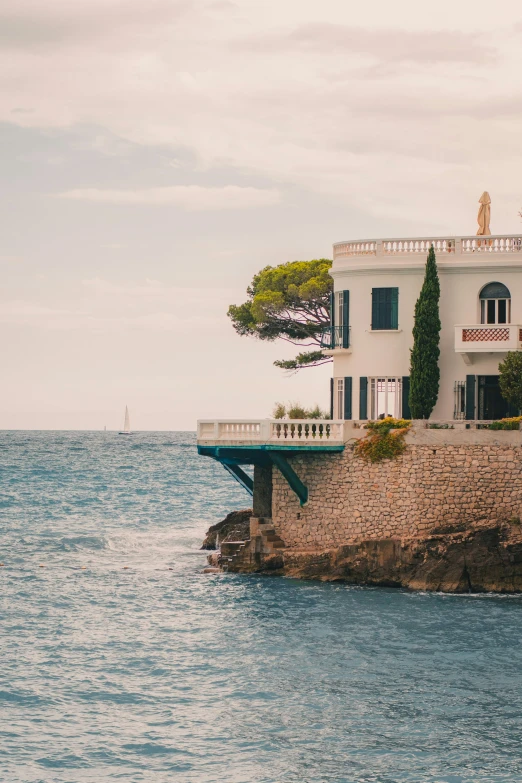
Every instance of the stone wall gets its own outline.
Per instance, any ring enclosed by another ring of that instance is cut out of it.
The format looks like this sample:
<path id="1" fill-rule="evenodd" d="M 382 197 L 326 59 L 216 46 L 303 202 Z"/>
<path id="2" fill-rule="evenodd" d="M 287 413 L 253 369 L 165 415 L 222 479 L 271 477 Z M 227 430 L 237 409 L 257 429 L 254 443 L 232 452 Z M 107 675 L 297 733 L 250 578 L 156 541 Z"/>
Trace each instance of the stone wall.
<path id="1" fill-rule="evenodd" d="M 309 503 L 301 509 L 297 498 L 277 469 L 273 470 L 273 527 L 287 547 L 303 550 L 318 550 L 370 539 L 423 536 L 438 528 L 485 526 L 522 516 L 522 446 L 518 432 L 462 434 L 435 432 L 407 435 L 408 448 L 402 457 L 371 465 L 355 455 L 349 443 L 343 453 L 289 456 L 289 461 L 309 490 Z"/>

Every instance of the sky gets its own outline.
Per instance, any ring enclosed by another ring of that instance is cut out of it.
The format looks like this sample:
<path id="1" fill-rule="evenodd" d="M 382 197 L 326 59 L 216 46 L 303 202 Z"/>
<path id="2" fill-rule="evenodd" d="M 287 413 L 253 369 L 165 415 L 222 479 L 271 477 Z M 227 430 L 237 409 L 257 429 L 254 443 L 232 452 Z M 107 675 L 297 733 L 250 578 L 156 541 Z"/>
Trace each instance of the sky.
<path id="1" fill-rule="evenodd" d="M 475 234 L 478 199 L 485 189 L 492 195 L 492 233 L 521 231 L 522 185 L 522 8 L 518 2 L 377 0 L 358 4 L 337 0 L 1 0 L 0 13 L 0 338 L 1 342 L 0 429 L 116 429 L 122 426 L 124 405 L 130 406 L 132 429 L 195 430 L 197 418 L 269 417 L 276 400 L 328 407 L 330 365 L 289 375 L 272 366 L 273 360 L 294 355 L 293 347 L 236 336 L 226 315 L 229 303 L 241 303 L 253 275 L 264 266 L 332 255 L 333 242 L 359 238 Z"/>

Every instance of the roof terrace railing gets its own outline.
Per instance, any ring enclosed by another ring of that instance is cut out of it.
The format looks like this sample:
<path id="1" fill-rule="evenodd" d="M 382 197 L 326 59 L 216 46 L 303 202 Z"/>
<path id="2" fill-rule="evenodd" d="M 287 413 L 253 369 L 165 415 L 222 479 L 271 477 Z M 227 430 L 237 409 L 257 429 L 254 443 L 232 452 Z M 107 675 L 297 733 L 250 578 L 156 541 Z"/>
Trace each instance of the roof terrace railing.
<path id="1" fill-rule="evenodd" d="M 372 256 L 426 255 L 432 244 L 437 255 L 485 253 L 499 254 L 522 253 L 522 234 L 514 235 L 447 237 L 406 238 L 370 240 L 359 240 L 351 242 L 342 242 L 334 244 L 334 260 L 353 257 Z"/>

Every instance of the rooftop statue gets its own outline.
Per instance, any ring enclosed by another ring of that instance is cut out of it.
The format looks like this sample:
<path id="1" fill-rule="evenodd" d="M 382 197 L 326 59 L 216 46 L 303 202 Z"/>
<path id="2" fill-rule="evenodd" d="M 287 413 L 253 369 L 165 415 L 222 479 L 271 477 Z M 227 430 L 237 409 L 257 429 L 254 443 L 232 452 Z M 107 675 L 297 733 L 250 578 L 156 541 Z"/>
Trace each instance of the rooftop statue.
<path id="1" fill-rule="evenodd" d="M 477 231 L 477 236 L 491 235 L 490 224 L 491 206 L 491 200 L 488 192 L 484 192 L 479 200 L 480 206 L 477 219 L 479 227 Z"/>

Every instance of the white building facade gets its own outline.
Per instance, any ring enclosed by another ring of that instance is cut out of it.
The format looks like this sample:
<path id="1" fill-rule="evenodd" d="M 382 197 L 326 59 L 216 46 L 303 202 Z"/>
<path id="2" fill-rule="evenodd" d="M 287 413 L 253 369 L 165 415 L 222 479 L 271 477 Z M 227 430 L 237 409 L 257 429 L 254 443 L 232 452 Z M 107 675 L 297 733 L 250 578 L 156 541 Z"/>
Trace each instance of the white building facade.
<path id="1" fill-rule="evenodd" d="M 498 366 L 508 352 L 522 350 L 522 235 L 510 236 L 462 237 L 352 241 L 334 244 L 332 273 L 334 284 L 331 327 L 324 335 L 323 348 L 333 359 L 333 377 L 331 385 L 331 414 L 334 419 L 374 419 L 387 415 L 409 418 L 409 377 L 415 304 L 423 283 L 427 254 L 432 243 L 435 249 L 441 289 L 440 382 L 438 401 L 431 417 L 438 420 L 466 419 L 489 420 L 517 414 L 501 397 L 498 381 Z"/>

